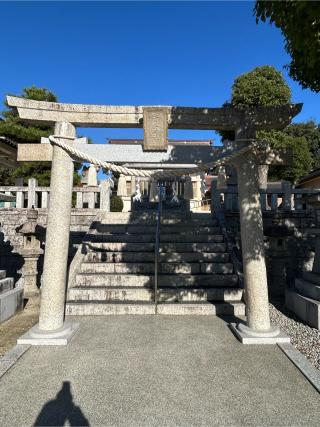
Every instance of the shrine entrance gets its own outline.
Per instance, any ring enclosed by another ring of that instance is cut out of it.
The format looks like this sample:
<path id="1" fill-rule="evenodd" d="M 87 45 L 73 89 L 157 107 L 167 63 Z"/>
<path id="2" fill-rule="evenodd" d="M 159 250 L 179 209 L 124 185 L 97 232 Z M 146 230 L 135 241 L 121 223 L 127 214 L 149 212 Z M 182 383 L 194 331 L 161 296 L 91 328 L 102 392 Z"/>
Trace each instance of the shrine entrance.
<path id="1" fill-rule="evenodd" d="M 264 142 L 256 140 L 256 131 L 263 129 L 281 129 L 288 125 L 293 117 L 300 112 L 302 106 L 298 104 L 262 108 L 238 109 L 229 106 L 221 108 L 205 108 L 158 106 L 104 106 L 52 103 L 7 96 L 7 102 L 10 107 L 16 107 L 20 118 L 29 123 L 38 123 L 55 126 L 54 134 L 40 144 L 18 144 L 18 161 L 52 161 L 50 206 L 48 216 L 39 324 L 19 341 L 35 345 L 66 344 L 78 328 L 76 324 L 64 319 L 72 188 L 73 160 L 85 161 L 111 171 L 134 177 L 149 177 L 153 186 L 160 180 L 168 180 L 198 172 L 207 171 L 222 165 L 230 164 L 237 172 L 241 230 L 242 254 L 245 288 L 247 325 L 234 326 L 234 331 L 242 342 L 267 342 L 271 339 L 272 343 L 282 339 L 279 329 L 270 325 L 267 284 L 259 187 L 263 166 L 273 163 L 283 163 L 286 159 L 284 153 L 275 152 Z M 76 137 L 76 127 L 144 127 L 144 145 L 118 148 L 114 146 L 87 144 L 85 139 Z M 168 144 L 167 128 L 188 129 L 226 130 L 235 132 L 235 140 L 213 150 L 205 147 L 173 147 Z"/>

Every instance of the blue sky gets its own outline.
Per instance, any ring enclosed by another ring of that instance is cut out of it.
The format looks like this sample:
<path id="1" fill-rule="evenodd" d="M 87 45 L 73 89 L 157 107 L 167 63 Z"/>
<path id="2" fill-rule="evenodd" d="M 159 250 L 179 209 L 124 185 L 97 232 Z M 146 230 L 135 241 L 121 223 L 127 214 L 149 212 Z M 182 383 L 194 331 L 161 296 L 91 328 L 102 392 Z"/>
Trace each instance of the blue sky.
<path id="1" fill-rule="evenodd" d="M 48 88 L 57 94 L 61 102 L 131 105 L 156 105 L 219 106 L 230 97 L 232 83 L 235 77 L 256 67 L 267 64 L 283 71 L 292 90 L 294 102 L 304 102 L 303 111 L 295 121 L 314 119 L 320 123 L 319 95 L 303 89 L 289 78 L 282 67 L 290 61 L 284 50 L 282 37 L 279 30 L 267 24 L 256 25 L 252 10 L 253 2 L 20 2 L 0 2 L 0 9 L 2 41 L 1 46 L 1 63 L 0 96 L 4 98 L 7 93 L 19 94 L 25 86 L 35 85 Z M 79 134 L 92 136 L 96 142 L 102 143 L 107 138 L 140 137 L 142 130 L 116 129 L 79 129 Z M 174 138 L 217 138 L 213 132 L 172 130 L 169 135 Z"/>

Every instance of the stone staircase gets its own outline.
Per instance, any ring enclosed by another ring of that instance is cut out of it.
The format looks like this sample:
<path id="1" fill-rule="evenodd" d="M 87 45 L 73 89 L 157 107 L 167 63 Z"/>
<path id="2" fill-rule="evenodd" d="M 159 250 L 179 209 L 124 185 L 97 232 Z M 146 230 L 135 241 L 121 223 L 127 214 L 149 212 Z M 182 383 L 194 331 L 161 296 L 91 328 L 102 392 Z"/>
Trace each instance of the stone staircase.
<path id="1" fill-rule="evenodd" d="M 23 305 L 23 289 L 18 287 L 14 288 L 14 279 L 10 277 L 6 277 L 6 270 L 0 270 L 0 324 L 15 314 L 18 310 L 22 309 Z"/>
<path id="2" fill-rule="evenodd" d="M 296 278 L 295 282 L 294 289 L 286 289 L 286 306 L 298 316 L 302 320 L 312 327 L 320 330 L 320 273 L 308 271 L 309 272 L 303 272 L 302 278 Z"/>
<path id="3" fill-rule="evenodd" d="M 154 294 L 155 222 L 152 216 L 138 216 L 133 220 L 128 217 L 121 222 L 121 214 L 116 224 L 106 220 L 95 224 L 87 235 L 82 244 L 83 257 L 78 269 L 74 282 L 68 290 L 67 297 L 66 314 L 71 315 L 141 314 L 155 314 Z M 242 290 L 238 285 L 238 277 L 233 272 L 233 268 L 223 237 L 215 219 L 206 214 L 192 214 L 191 219 L 176 214 L 170 216 L 166 215 L 162 218 L 160 244 L 157 314 L 180 315 L 186 314 L 207 315 L 244 315 L 244 305 L 242 301 Z"/>

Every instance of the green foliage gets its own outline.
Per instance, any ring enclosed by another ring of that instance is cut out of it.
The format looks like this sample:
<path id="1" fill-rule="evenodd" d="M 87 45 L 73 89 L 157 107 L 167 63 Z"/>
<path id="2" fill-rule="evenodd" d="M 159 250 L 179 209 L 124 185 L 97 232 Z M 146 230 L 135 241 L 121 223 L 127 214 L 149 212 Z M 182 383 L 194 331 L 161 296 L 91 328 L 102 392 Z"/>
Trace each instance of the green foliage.
<path id="1" fill-rule="evenodd" d="M 282 73 L 271 66 L 266 65 L 264 66 L 257 67 L 250 71 L 241 75 L 236 78 L 232 87 L 231 106 L 239 108 L 259 106 L 276 106 L 291 103 L 291 91 L 284 79 Z M 234 132 L 226 131 L 219 131 L 223 141 L 225 139 L 234 140 Z"/>
<path id="2" fill-rule="evenodd" d="M 7 186 L 5 185 L 10 185 L 14 184 L 12 181 L 11 175 L 12 171 L 4 168 L 3 169 L 0 165 L 0 185 Z"/>
<path id="3" fill-rule="evenodd" d="M 38 143 L 42 137 L 47 137 L 52 134 L 52 130 L 47 128 L 47 129 L 33 127 L 24 125 L 17 120 L 16 117 L 11 117 L 4 120 L 0 122 L 0 135 L 5 136 L 19 143 L 28 143 L 26 142 L 34 143 Z"/>
<path id="4" fill-rule="evenodd" d="M 314 121 L 310 120 L 312 121 L 297 123 L 293 123 L 286 128 L 285 131 L 288 135 L 295 137 L 304 137 L 308 142 L 312 158 L 312 168 L 320 167 L 320 125 L 317 125 Z"/>
<path id="5" fill-rule="evenodd" d="M 0 120 L 0 135 L 5 136 L 19 143 L 39 143 L 42 137 L 47 137 L 53 133 L 53 128 L 46 126 L 33 126 L 23 122 L 19 117 L 16 109 L 7 106 L 8 109 L 2 113 L 3 120 Z M 14 185 L 17 177 L 23 177 L 25 186 L 30 178 L 36 178 L 40 186 L 48 186 L 50 183 L 51 163 L 47 162 L 21 162 L 14 171 L 0 168 L 0 185 Z M 56 102 L 57 98 L 55 94 L 45 88 L 39 88 L 35 86 L 23 88 L 21 96 L 30 99 L 41 101 Z M 74 185 L 80 184 L 80 176 L 75 172 L 74 175 Z M 75 163 L 75 170 L 80 168 L 81 164 Z"/>
<path id="6" fill-rule="evenodd" d="M 260 21 L 274 23 L 281 31 L 285 39 L 285 49 L 291 57 L 291 61 L 288 66 L 290 77 L 299 82 L 303 88 L 309 88 L 316 92 L 320 92 L 320 36 L 320 2 L 314 1 L 295 1 L 291 0 L 281 1 L 271 1 L 257 0 L 254 9 L 257 23 Z"/>
<path id="7" fill-rule="evenodd" d="M 23 142 L 38 143 L 42 137 L 48 137 L 52 131 L 52 127 L 37 125 L 39 126 L 34 126 L 24 123 L 19 117 L 16 109 L 7 106 L 8 110 L 1 112 L 4 120 L 0 121 L 0 135 L 8 137 L 18 142 Z M 44 88 L 39 88 L 32 86 L 23 89 L 21 96 L 25 98 L 41 101 L 56 102 L 58 98 L 51 92 Z"/>
<path id="8" fill-rule="evenodd" d="M 285 166 L 272 166 L 270 169 L 270 180 L 286 179 L 294 183 L 306 175 L 313 169 L 320 167 L 320 126 L 313 121 L 307 121 L 309 122 L 293 123 L 291 124 L 281 131 L 270 131 L 266 132 L 260 131 L 257 136 L 262 139 L 266 139 L 275 148 L 292 148 L 292 164 Z"/>
<path id="9" fill-rule="evenodd" d="M 307 174 L 313 168 L 313 160 L 310 148 L 310 143 L 307 137 L 293 135 L 294 131 L 290 128 L 296 125 L 291 125 L 282 131 L 261 131 L 257 134 L 259 139 L 268 141 L 271 146 L 276 149 L 291 149 L 292 153 L 292 162 L 288 165 L 283 166 L 281 165 L 272 165 L 269 169 L 268 179 L 271 181 L 282 180 L 286 180 L 295 183 L 303 176 Z"/>
<path id="10" fill-rule="evenodd" d="M 298 181 L 302 176 L 308 174 L 312 168 L 320 164 L 320 157 L 318 152 L 320 147 L 320 127 L 315 123 L 311 121 L 306 123 L 292 124 L 283 130 L 279 131 L 261 131 L 257 132 L 257 139 L 264 140 L 270 143 L 271 146 L 278 149 L 286 149 L 290 148 L 292 151 L 292 164 L 285 166 L 271 166 L 269 170 L 269 179 L 274 180 L 288 180 L 293 183 Z M 291 103 L 291 92 L 281 73 L 271 66 L 263 66 L 255 68 L 251 71 L 236 78 L 232 88 L 232 92 L 231 105 L 240 108 L 258 106 L 275 106 Z M 222 139 L 234 140 L 234 134 L 229 132 L 221 132 Z"/>
<path id="11" fill-rule="evenodd" d="M 58 101 L 56 95 L 52 92 L 45 88 L 39 88 L 33 85 L 34 86 L 28 87 L 23 89 L 22 96 L 28 99 L 31 99 L 39 101 L 56 102 Z"/>
<path id="12" fill-rule="evenodd" d="M 232 96 L 231 105 L 239 107 L 256 106 L 260 105 L 265 106 L 275 106 L 291 103 L 291 92 L 289 87 L 286 83 L 281 73 L 271 66 L 264 66 L 258 67 L 247 73 L 243 74 L 236 78 L 232 87 Z"/>
<path id="13" fill-rule="evenodd" d="M 112 196 L 110 200 L 110 211 L 113 212 L 122 212 L 123 208 L 123 202 L 121 198 L 122 197 L 116 196 Z"/>
<path id="14" fill-rule="evenodd" d="M 26 185 L 28 184 L 28 178 L 34 178 L 38 180 L 38 184 L 42 186 L 50 186 L 50 181 L 51 163 L 47 162 L 22 162 L 19 167 L 12 171 L 11 176 L 12 185 L 17 178 L 23 177 L 23 184 Z"/>

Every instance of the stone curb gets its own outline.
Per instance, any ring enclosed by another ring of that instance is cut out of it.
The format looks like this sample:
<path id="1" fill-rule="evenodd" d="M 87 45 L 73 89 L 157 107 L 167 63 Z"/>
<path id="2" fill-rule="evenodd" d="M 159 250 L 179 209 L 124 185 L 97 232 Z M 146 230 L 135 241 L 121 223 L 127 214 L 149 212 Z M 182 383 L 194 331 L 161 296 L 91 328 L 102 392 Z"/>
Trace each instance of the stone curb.
<path id="1" fill-rule="evenodd" d="M 306 378 L 314 387 L 320 394 L 320 371 L 313 366 L 303 354 L 294 348 L 292 344 L 284 343 L 285 344 L 279 343 L 277 345 L 300 371 Z"/>
<path id="2" fill-rule="evenodd" d="M 4 356 L 0 358 L 0 379 L 18 360 L 18 359 L 32 346 L 28 345 L 17 345 L 7 352 Z"/>

